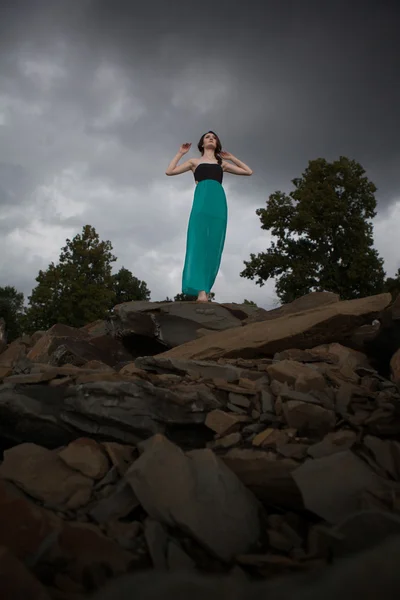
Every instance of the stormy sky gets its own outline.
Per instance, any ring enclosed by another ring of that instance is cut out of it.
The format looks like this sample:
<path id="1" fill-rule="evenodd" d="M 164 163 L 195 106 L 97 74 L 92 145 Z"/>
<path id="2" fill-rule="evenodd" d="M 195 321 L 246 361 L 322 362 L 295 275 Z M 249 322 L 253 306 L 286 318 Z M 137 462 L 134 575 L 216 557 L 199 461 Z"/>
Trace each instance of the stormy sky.
<path id="1" fill-rule="evenodd" d="M 395 0 L 347 1 L 281 0 L 237 1 L 113 0 L 3 0 L 0 11 L 0 285 L 14 285 L 29 296 L 39 270 L 58 260 L 61 247 L 87 223 L 94 226 L 102 239 L 110 239 L 118 260 L 113 269 L 124 266 L 149 285 L 153 301 L 180 293 L 187 224 L 194 192 L 193 174 L 167 178 L 164 171 L 183 141 L 194 143 L 189 156 L 198 156 L 196 146 L 201 134 L 213 128 L 219 135 L 225 148 L 254 169 L 252 178 L 225 175 L 224 185 L 230 207 L 226 246 L 214 291 L 218 301 L 240 302 L 246 297 L 265 307 L 277 306 L 273 280 L 262 288 L 238 275 L 250 253 L 265 250 L 271 240 L 255 213 L 275 190 L 291 190 L 291 179 L 300 175 L 310 160 L 321 156 L 331 161 L 343 154 L 360 162 L 377 186 L 378 214 L 374 222 L 375 244 L 385 262 L 386 273 L 392 276 L 399 266 L 400 193 L 399 146 L 400 116 L 399 41 L 400 11 Z"/>

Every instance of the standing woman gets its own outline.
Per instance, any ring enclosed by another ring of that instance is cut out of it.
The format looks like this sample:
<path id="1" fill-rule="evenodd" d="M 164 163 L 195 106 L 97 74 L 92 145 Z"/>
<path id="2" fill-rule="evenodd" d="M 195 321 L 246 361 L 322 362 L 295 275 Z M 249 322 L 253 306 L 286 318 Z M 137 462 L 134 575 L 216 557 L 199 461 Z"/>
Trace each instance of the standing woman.
<path id="1" fill-rule="evenodd" d="M 189 295 L 197 295 L 197 301 L 208 302 L 211 289 L 215 281 L 220 265 L 222 253 L 224 247 L 227 223 L 227 206 L 225 193 L 222 186 L 223 174 L 225 172 L 237 175 L 248 176 L 252 175 L 252 170 L 245 164 L 229 153 L 222 151 L 221 143 L 217 135 L 211 130 L 202 136 L 198 144 L 198 148 L 202 157 L 190 159 L 178 166 L 178 162 L 190 149 L 191 143 L 184 143 L 177 154 L 170 163 L 166 171 L 167 176 L 178 175 L 189 171 L 193 172 L 196 185 L 193 203 L 188 226 L 187 237 L 186 254 L 182 280 L 182 293 Z"/>

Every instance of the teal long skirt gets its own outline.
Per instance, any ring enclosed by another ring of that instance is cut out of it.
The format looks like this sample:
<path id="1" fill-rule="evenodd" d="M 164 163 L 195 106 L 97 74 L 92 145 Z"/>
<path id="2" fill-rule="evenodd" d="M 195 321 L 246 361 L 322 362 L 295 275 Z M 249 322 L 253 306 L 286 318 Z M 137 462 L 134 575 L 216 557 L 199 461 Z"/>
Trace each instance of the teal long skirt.
<path id="1" fill-rule="evenodd" d="M 227 205 L 225 192 L 221 184 L 214 180 L 202 180 L 196 186 L 193 203 L 188 225 L 186 253 L 182 279 L 182 293 L 189 295 L 196 295 L 201 291 L 210 292 L 214 283 L 219 270 L 225 239 L 227 224 Z"/>

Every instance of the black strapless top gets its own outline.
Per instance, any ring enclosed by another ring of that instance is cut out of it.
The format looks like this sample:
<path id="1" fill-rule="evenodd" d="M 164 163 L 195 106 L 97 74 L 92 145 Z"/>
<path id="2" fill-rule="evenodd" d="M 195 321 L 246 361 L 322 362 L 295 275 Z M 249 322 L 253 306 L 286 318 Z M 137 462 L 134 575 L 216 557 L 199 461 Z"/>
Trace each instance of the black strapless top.
<path id="1" fill-rule="evenodd" d="M 215 180 L 222 184 L 223 176 L 223 170 L 222 166 L 216 163 L 200 163 L 196 168 L 194 172 L 194 177 L 197 182 L 210 179 Z"/>

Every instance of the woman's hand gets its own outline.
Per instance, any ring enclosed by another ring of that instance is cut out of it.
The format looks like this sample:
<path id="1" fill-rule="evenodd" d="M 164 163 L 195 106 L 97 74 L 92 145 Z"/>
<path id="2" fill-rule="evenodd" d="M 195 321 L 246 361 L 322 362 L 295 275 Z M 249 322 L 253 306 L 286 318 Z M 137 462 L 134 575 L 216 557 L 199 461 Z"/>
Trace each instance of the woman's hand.
<path id="1" fill-rule="evenodd" d="M 226 160 L 232 160 L 233 156 L 232 154 L 226 151 L 221 151 L 220 154 L 221 158 L 225 159 Z"/>
<path id="2" fill-rule="evenodd" d="M 192 144 L 190 143 L 183 143 L 180 148 L 179 153 L 183 155 L 187 153 L 189 150 Z"/>

